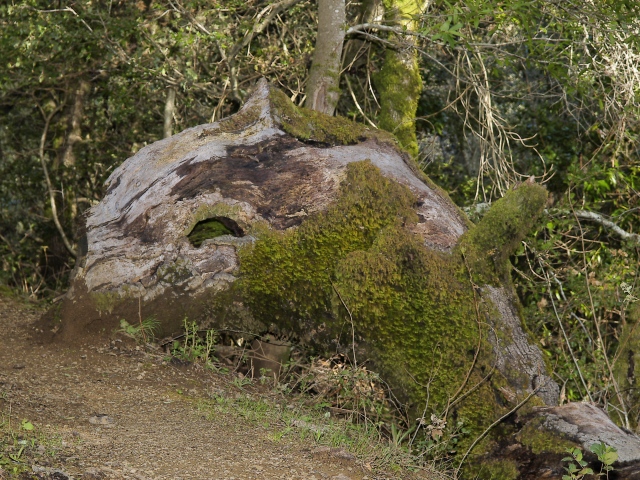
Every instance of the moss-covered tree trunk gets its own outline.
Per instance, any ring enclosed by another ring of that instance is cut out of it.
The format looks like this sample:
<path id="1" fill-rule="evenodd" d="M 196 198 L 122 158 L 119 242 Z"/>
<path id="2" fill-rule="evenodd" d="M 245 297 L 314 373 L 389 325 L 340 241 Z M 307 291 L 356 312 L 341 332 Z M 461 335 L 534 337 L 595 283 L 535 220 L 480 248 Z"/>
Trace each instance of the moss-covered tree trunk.
<path id="1" fill-rule="evenodd" d="M 406 36 L 405 45 L 397 49 L 387 49 L 383 66 L 374 80 L 380 95 L 381 112 L 379 118 L 379 126 L 395 135 L 405 149 L 415 157 L 418 153 L 418 147 L 415 129 L 415 120 L 419 97 L 422 91 L 422 82 L 419 71 L 417 52 L 412 47 L 413 37 Z M 387 22 L 413 31 L 417 28 L 416 17 L 424 10 L 425 2 L 420 0 L 384 0 Z"/>
<path id="2" fill-rule="evenodd" d="M 626 404 L 630 407 L 629 419 L 631 426 L 636 432 L 640 432 L 640 412 L 637 406 L 640 404 L 640 305 L 635 299 L 634 303 L 627 304 L 628 311 L 625 324 L 622 330 L 621 336 L 619 341 L 620 349 L 616 356 L 614 364 L 614 373 L 620 389 L 622 390 Z M 613 401 L 618 400 L 613 397 Z"/>
<path id="3" fill-rule="evenodd" d="M 345 33 L 345 0 L 319 0 L 318 13 L 318 31 L 312 64 L 307 85 L 305 107 L 330 115 L 333 115 L 339 98 L 339 83 L 341 58 Z"/>

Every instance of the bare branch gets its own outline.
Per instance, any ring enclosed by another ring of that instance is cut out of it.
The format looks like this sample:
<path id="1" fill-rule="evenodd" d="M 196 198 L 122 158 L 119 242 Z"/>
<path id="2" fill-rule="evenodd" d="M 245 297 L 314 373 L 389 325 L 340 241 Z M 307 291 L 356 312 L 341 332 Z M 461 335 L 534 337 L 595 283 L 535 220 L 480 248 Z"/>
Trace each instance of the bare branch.
<path id="1" fill-rule="evenodd" d="M 44 149 L 49 126 L 52 118 L 58 112 L 59 107 L 54 108 L 49 114 L 46 114 L 40 105 L 39 107 L 45 120 L 45 123 L 41 137 L 39 149 L 39 156 L 44 173 L 47 186 L 54 223 L 62 238 L 64 244 L 66 248 L 75 259 L 77 255 L 63 229 L 58 217 L 57 208 L 55 200 L 54 192 L 46 164 L 44 153 Z"/>
<path id="2" fill-rule="evenodd" d="M 248 45 L 256 35 L 262 33 L 271 22 L 280 12 L 289 8 L 300 2 L 302 0 L 283 0 L 283 1 L 269 5 L 262 10 L 256 17 L 256 22 L 251 30 L 244 36 L 243 40 L 235 45 L 229 52 L 228 56 L 233 57 L 242 49 Z M 266 14 L 265 20 L 260 21 L 265 14 Z"/>
<path id="3" fill-rule="evenodd" d="M 358 110 L 367 122 L 373 127 L 377 129 L 378 129 L 377 125 L 371 120 L 369 118 L 364 112 L 359 103 L 355 95 L 351 86 L 350 81 L 347 75 L 345 75 L 345 78 L 349 92 Z"/>
<path id="4" fill-rule="evenodd" d="M 621 419 L 624 423 L 624 428 L 631 429 L 628 415 L 628 411 L 623 398 L 606 351 L 606 345 L 603 339 L 600 327 L 600 323 L 597 316 L 589 281 L 589 276 L 586 271 L 585 278 L 587 292 L 588 294 L 595 327 L 596 328 L 598 344 L 602 350 L 604 359 L 609 372 L 610 378 L 620 405 L 622 417 Z M 584 240 L 584 233 L 576 212 L 572 207 L 573 213 L 580 230 L 580 238 L 582 243 L 583 257 L 583 263 L 587 269 L 588 265 L 585 251 Z"/>
<path id="5" fill-rule="evenodd" d="M 403 29 L 403 28 L 384 25 L 369 23 L 364 23 L 357 25 L 353 26 L 348 29 L 345 34 L 347 36 L 358 33 L 363 33 L 363 31 L 371 29 L 390 32 L 400 35 L 405 35 L 416 36 L 422 38 L 429 38 L 419 33 L 408 29 Z"/>
<path id="6" fill-rule="evenodd" d="M 189 11 L 182 7 L 178 1 L 176 0 L 175 4 L 170 0 L 169 3 L 173 9 L 175 11 L 183 15 L 188 18 L 191 23 L 203 33 L 209 36 L 213 35 L 209 30 L 196 19 Z"/>
<path id="7" fill-rule="evenodd" d="M 578 362 L 571 346 L 570 342 L 563 324 L 557 310 L 553 296 L 553 293 L 551 289 L 551 284 L 548 273 L 544 270 L 544 266 L 540 258 L 538 260 L 541 268 L 542 268 L 547 284 L 549 296 L 557 320 L 564 337 L 565 342 L 580 378 L 587 395 L 590 401 L 594 402 L 588 386 L 584 378 Z"/>
<path id="8" fill-rule="evenodd" d="M 72 8 L 67 6 L 63 9 L 40 10 L 36 10 L 40 13 L 50 13 L 65 12 L 69 12 L 71 13 L 83 23 L 89 31 L 93 33 L 93 29 L 87 24 L 85 20 L 80 17 L 76 11 Z"/>
<path id="9" fill-rule="evenodd" d="M 611 221 L 607 219 L 602 215 L 591 211 L 575 210 L 575 215 L 579 218 L 593 221 L 615 232 L 617 235 L 626 240 L 630 240 L 636 243 L 640 244 L 640 235 L 627 232 Z"/>

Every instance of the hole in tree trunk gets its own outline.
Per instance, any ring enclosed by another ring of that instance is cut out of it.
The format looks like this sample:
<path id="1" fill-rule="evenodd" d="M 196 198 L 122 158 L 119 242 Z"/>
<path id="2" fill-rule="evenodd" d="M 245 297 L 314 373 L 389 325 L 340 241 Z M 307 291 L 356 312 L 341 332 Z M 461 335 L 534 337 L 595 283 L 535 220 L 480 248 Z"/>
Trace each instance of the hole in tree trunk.
<path id="1" fill-rule="evenodd" d="M 192 245 L 199 249 L 205 240 L 212 239 L 218 237 L 229 235 L 236 237 L 243 237 L 244 233 L 238 224 L 233 220 L 227 217 L 214 217 L 198 222 L 187 236 Z"/>

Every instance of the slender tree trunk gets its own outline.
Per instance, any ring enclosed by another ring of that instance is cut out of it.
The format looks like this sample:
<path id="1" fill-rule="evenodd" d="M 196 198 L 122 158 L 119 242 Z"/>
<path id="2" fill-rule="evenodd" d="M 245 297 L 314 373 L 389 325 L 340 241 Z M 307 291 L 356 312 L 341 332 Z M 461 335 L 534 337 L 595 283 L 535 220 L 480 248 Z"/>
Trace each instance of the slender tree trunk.
<path id="1" fill-rule="evenodd" d="M 170 87 L 167 92 L 167 94 L 164 112 L 164 138 L 172 137 L 173 119 L 175 108 L 175 100 L 176 92 L 174 88 Z"/>
<path id="2" fill-rule="evenodd" d="M 383 67 L 374 80 L 380 96 L 381 111 L 377 122 L 380 127 L 395 134 L 403 147 L 412 155 L 416 157 L 418 153 L 418 146 L 415 129 L 415 120 L 419 98 L 422 91 L 422 82 L 419 70 L 417 52 L 412 47 L 411 43 L 415 41 L 414 37 L 406 36 L 405 41 L 407 45 L 397 50 L 387 49 Z M 420 0 L 384 0 L 387 20 L 391 23 L 414 31 L 417 27 L 415 18 L 425 9 L 428 3 Z"/>
<path id="3" fill-rule="evenodd" d="M 65 146 L 62 158 L 62 163 L 65 168 L 65 177 L 67 177 L 67 186 L 65 194 L 65 202 L 68 207 L 69 218 L 73 221 L 78 216 L 78 207 L 76 199 L 76 189 L 77 185 L 75 148 L 76 144 L 82 141 L 82 133 L 81 128 L 85 102 L 86 98 L 90 91 L 91 83 L 85 80 L 81 80 L 75 90 L 73 104 L 69 119 L 68 133 L 66 139 Z M 69 250 L 68 242 L 65 238 L 65 245 Z"/>
<path id="4" fill-rule="evenodd" d="M 85 80 L 81 80 L 75 92 L 73 105 L 69 121 L 69 132 L 67 136 L 65 148 L 63 154 L 62 162 L 65 167 L 70 168 L 75 167 L 76 160 L 74 151 L 74 147 L 76 143 L 82 140 L 81 131 L 81 126 L 85 100 L 90 90 L 90 83 Z"/>
<path id="5" fill-rule="evenodd" d="M 333 116 L 339 97 L 339 86 L 341 59 L 345 33 L 345 0 L 319 0 L 318 13 L 318 31 L 312 64 L 307 85 L 305 107 Z"/>

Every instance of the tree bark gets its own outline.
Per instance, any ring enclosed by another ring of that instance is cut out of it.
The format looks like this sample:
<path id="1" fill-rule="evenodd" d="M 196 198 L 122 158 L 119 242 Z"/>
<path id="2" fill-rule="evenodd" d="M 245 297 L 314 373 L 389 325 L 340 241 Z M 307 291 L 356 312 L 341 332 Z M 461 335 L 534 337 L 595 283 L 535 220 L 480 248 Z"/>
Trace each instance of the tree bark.
<path id="1" fill-rule="evenodd" d="M 383 67 L 374 80 L 380 95 L 381 110 L 378 122 L 379 127 L 391 132 L 397 137 L 401 144 L 412 156 L 416 157 L 418 153 L 418 147 L 415 129 L 415 120 L 419 97 L 422 91 L 422 82 L 419 71 L 417 51 L 412 48 L 415 37 L 405 36 L 406 45 L 397 50 L 387 49 Z M 420 0 L 385 0 L 385 6 L 388 23 L 410 30 L 415 30 L 417 26 L 415 18 L 422 12 L 428 3 Z"/>
<path id="2" fill-rule="evenodd" d="M 90 83 L 85 80 L 81 80 L 75 92 L 74 101 L 69 122 L 69 133 L 66 140 L 66 144 L 63 156 L 63 165 L 68 168 L 75 166 L 75 160 L 74 147 L 76 143 L 82 140 L 81 131 L 81 125 L 85 99 L 90 89 Z"/>
<path id="3" fill-rule="evenodd" d="M 66 175 L 68 180 L 65 194 L 68 207 L 69 216 L 71 220 L 75 219 L 78 214 L 78 208 L 75 189 L 76 183 L 76 159 L 74 149 L 77 143 L 82 141 L 82 133 L 81 129 L 85 100 L 90 91 L 91 83 L 85 80 L 80 80 L 75 92 L 73 104 L 69 120 L 69 124 L 67 137 L 62 159 L 62 163 L 67 171 Z M 64 236 L 60 227 L 58 227 L 65 241 L 65 245 L 69 251 L 73 254 L 73 250 L 69 247 L 68 241 Z M 54 218 L 58 216 L 54 212 Z"/>
<path id="4" fill-rule="evenodd" d="M 345 33 L 345 0 L 319 0 L 318 19 L 318 31 L 312 64 L 307 85 L 305 107 L 330 115 L 333 115 L 339 98 L 339 86 L 341 59 Z"/>
<path id="5" fill-rule="evenodd" d="M 167 95 L 164 112 L 164 138 L 167 138 L 173 135 L 172 134 L 173 118 L 175 110 L 175 100 L 176 92 L 174 88 L 170 87 L 167 91 Z"/>

